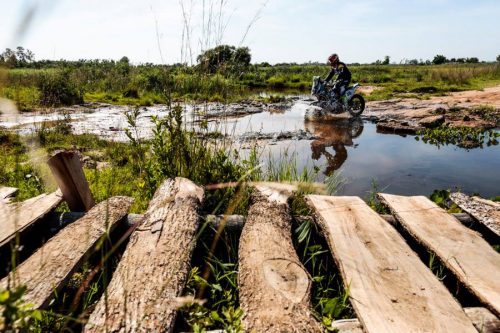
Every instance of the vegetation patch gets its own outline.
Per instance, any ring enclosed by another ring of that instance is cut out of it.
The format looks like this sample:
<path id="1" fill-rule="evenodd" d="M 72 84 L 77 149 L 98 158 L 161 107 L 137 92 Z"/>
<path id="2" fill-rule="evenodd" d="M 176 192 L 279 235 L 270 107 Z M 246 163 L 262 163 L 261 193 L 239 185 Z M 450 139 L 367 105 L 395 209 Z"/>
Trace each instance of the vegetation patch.
<path id="1" fill-rule="evenodd" d="M 484 146 L 498 145 L 498 137 L 500 137 L 500 133 L 494 130 L 487 130 L 462 126 L 460 127 L 450 127 L 443 126 L 435 128 L 419 130 L 414 138 L 418 141 L 421 140 L 425 143 L 428 143 L 439 147 L 445 145 L 455 145 L 459 147 L 467 149 L 476 148 L 481 148 Z"/>

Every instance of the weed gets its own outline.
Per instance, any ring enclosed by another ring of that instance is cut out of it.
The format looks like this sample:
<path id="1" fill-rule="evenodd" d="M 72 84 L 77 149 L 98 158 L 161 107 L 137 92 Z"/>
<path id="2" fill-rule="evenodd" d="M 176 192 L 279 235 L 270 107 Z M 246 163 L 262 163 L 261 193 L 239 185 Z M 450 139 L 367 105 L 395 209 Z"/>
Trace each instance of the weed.
<path id="1" fill-rule="evenodd" d="M 443 281 L 446 277 L 446 267 L 437 259 L 436 258 L 436 254 L 432 252 L 429 252 L 429 261 L 428 266 L 429 268 L 440 281 Z"/>
<path id="2" fill-rule="evenodd" d="M 388 214 L 389 210 L 379 201 L 377 197 L 377 193 L 380 192 L 379 185 L 376 179 L 372 179 L 371 184 L 371 189 L 366 200 L 367 204 L 376 212 L 380 214 Z"/>
<path id="3" fill-rule="evenodd" d="M 462 213 L 462 211 L 460 207 L 455 203 L 451 201 L 450 196 L 450 191 L 448 190 L 434 190 L 432 194 L 430 196 L 430 200 L 437 204 L 440 207 L 445 209 L 450 213 Z"/>
<path id="4" fill-rule="evenodd" d="M 38 310 L 34 310 L 31 304 L 24 302 L 23 297 L 26 291 L 26 286 L 16 286 L 16 287 L 4 290 L 0 290 L 0 308 L 2 311 L 0 318 L 0 326 L 4 332 L 14 332 L 23 331 L 29 328 L 31 320 L 42 320 L 42 312 Z"/>

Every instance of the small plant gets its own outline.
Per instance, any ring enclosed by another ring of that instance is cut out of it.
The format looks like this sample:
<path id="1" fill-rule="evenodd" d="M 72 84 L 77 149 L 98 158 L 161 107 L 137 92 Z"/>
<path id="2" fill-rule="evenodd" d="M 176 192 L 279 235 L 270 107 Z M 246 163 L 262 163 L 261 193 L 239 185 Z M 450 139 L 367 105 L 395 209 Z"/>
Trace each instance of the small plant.
<path id="1" fill-rule="evenodd" d="M 500 133 L 493 130 L 486 130 L 468 127 L 438 127 L 431 129 L 425 129 L 418 132 L 415 138 L 418 142 L 420 139 L 425 143 L 433 144 L 439 147 L 443 145 L 456 145 L 463 148 L 475 148 L 480 147 L 482 148 L 485 143 L 487 146 L 498 145 L 498 141 L 497 138 L 500 137 Z"/>
<path id="2" fill-rule="evenodd" d="M 367 204 L 375 211 L 380 214 L 388 214 L 389 212 L 387 208 L 379 201 L 377 197 L 377 193 L 380 192 L 379 185 L 376 179 L 372 179 L 371 184 L 371 189 L 366 200 Z"/>
<path id="3" fill-rule="evenodd" d="M 430 200 L 437 204 L 440 207 L 445 209 L 450 213 L 461 213 L 462 211 L 459 206 L 455 204 L 457 203 L 452 202 L 450 198 L 450 191 L 448 190 L 434 190 L 432 194 L 430 196 Z"/>
<path id="4" fill-rule="evenodd" d="M 445 273 L 446 269 L 438 259 L 436 259 L 436 254 L 433 252 L 429 252 L 429 261 L 428 266 L 429 268 L 440 281 L 443 281 L 446 277 Z"/>
<path id="5" fill-rule="evenodd" d="M 214 329 L 223 329 L 228 332 L 243 332 L 241 320 L 243 312 L 239 307 L 237 280 L 238 269 L 237 262 L 237 238 L 225 235 L 216 247 L 216 251 L 213 256 L 204 258 L 205 260 L 194 264 L 190 272 L 185 292 L 186 298 L 193 297 L 192 301 L 186 303 L 180 310 L 180 318 L 195 332 L 201 332 Z M 200 236 L 198 250 L 206 254 L 210 248 L 204 243 L 213 239 L 213 231 L 207 227 Z M 207 276 L 201 267 L 205 264 L 210 274 Z M 194 299 L 195 296 L 207 298 L 203 300 Z"/>
<path id="6" fill-rule="evenodd" d="M 312 295 L 311 299 L 315 317 L 322 323 L 327 331 L 335 331 L 331 324 L 337 319 L 350 318 L 354 316 L 352 308 L 349 301 L 349 285 L 346 289 L 339 280 L 339 274 L 334 269 L 335 265 L 326 245 L 324 240 L 316 229 L 316 226 L 311 219 L 306 219 L 295 229 L 294 234 L 297 243 L 296 247 L 301 261 L 312 276 Z"/>
<path id="7" fill-rule="evenodd" d="M 12 289 L 0 290 L 0 310 L 2 311 L 0 319 L 0 326 L 3 332 L 17 332 L 27 330 L 30 326 L 30 322 L 33 320 L 42 320 L 42 313 L 38 310 L 34 310 L 32 305 L 24 302 L 23 297 L 26 291 L 26 286 L 18 286 Z"/>

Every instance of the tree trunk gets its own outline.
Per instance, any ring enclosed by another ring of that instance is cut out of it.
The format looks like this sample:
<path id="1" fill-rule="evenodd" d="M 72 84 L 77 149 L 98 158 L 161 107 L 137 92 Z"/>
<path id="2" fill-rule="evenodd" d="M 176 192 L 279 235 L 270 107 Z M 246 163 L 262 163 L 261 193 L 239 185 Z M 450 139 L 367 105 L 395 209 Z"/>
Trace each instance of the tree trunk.
<path id="1" fill-rule="evenodd" d="M 292 244 L 291 233 L 291 217 L 287 202 L 287 195 L 268 187 L 257 186 L 256 193 L 240 238 L 239 251 L 239 271 L 238 280 L 240 292 L 240 305 L 244 312 L 243 322 L 246 332 L 318 332 L 322 331 L 321 325 L 315 320 L 310 311 L 310 293 L 311 285 L 310 276 L 301 263 Z"/>
<path id="2" fill-rule="evenodd" d="M 85 332 L 172 332 L 177 310 L 176 298 L 181 295 L 188 276 L 192 251 L 195 245 L 195 234 L 199 226 L 197 210 L 203 198 L 203 190 L 187 179 L 178 178 L 174 180 L 167 180 L 160 186 L 150 204 L 142 222 L 138 224 L 132 235 L 129 243 L 106 292 L 98 303 L 87 324 L 84 329 Z"/>

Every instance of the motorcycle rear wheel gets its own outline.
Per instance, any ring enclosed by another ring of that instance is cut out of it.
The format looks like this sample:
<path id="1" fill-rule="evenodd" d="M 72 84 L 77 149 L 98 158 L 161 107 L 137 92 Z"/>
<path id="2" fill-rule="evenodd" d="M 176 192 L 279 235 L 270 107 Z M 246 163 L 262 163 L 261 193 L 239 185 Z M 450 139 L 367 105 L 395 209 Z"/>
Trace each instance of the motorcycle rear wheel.
<path id="1" fill-rule="evenodd" d="M 365 102 L 364 98 L 360 95 L 359 94 L 355 94 L 349 102 L 348 107 L 348 112 L 354 117 L 361 115 L 365 108 Z"/>

